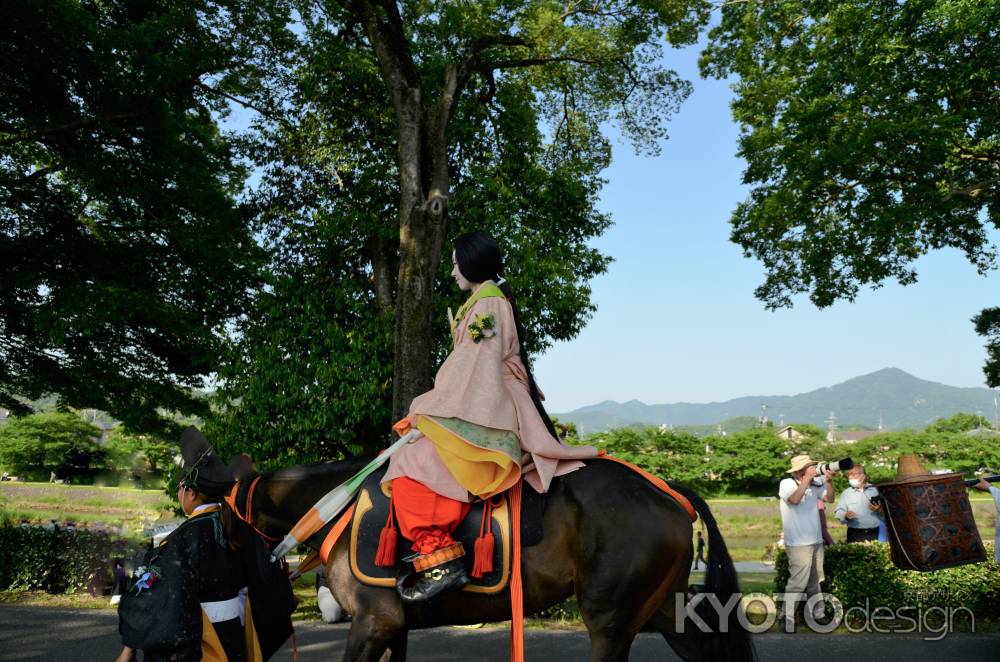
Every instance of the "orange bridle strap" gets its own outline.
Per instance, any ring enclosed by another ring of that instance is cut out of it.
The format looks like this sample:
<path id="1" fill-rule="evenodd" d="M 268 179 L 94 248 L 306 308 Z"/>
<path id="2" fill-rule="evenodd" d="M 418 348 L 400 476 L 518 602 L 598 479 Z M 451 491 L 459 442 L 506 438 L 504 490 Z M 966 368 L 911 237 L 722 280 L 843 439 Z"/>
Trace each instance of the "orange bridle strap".
<path id="1" fill-rule="evenodd" d="M 242 481 L 237 481 L 224 499 L 236 516 L 251 527 L 257 534 L 270 541 L 278 541 L 280 538 L 269 536 L 254 526 L 252 519 L 252 512 L 253 496 L 261 478 L 259 474 L 251 482 L 247 491 L 246 504 L 246 509 L 245 513 L 241 513 L 236 501 L 238 493 L 241 487 Z"/>

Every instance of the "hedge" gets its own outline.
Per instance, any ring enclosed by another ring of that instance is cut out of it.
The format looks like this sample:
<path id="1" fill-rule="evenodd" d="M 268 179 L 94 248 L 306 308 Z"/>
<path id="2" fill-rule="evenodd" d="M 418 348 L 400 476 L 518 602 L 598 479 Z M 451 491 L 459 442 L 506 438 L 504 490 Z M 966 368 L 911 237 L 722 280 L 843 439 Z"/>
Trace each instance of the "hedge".
<path id="1" fill-rule="evenodd" d="M 53 531 L 40 527 L 24 527 L 3 523 L 0 527 L 0 590 L 41 590 L 53 593 L 74 593 L 86 591 L 98 595 L 113 585 L 113 559 L 118 558 L 129 560 L 139 557 L 149 543 L 139 541 L 112 537 L 107 534 L 83 530 L 71 531 L 63 530 Z"/>
<path id="2" fill-rule="evenodd" d="M 1000 566 L 993 561 L 993 543 L 985 543 L 988 561 L 929 572 L 901 570 L 892 564 L 888 543 L 868 542 L 864 543 L 837 543 L 825 549 L 823 590 L 837 597 L 847 610 L 851 607 L 884 606 L 894 609 L 905 606 L 938 607 L 967 607 L 978 619 L 1000 620 Z M 780 549 L 775 559 L 775 592 L 783 592 L 789 576 L 786 549 Z"/>

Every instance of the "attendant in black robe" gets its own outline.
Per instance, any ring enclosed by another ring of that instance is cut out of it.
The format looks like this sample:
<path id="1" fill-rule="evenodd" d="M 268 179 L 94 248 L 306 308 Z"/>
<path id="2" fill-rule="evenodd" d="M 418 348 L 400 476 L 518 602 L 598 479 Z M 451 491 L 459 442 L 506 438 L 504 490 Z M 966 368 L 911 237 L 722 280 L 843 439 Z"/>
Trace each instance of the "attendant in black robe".
<path id="1" fill-rule="evenodd" d="M 188 519 L 156 548 L 149 551 L 129 590 L 124 593 L 119 608 L 119 628 L 125 646 L 117 662 L 130 662 L 141 649 L 146 661 L 254 662 L 267 659 L 290 634 L 291 586 L 278 568 L 268 566 L 268 553 L 250 529 L 227 515 L 223 498 L 234 484 L 232 474 L 197 430 L 191 427 L 181 438 L 184 469 L 177 497 Z M 259 638 L 254 618 L 260 618 L 268 636 Z M 251 611 L 247 594 L 261 605 Z M 263 590 L 257 590 L 263 576 L 263 583 L 272 582 Z M 273 607 L 280 602 L 277 617 Z"/>

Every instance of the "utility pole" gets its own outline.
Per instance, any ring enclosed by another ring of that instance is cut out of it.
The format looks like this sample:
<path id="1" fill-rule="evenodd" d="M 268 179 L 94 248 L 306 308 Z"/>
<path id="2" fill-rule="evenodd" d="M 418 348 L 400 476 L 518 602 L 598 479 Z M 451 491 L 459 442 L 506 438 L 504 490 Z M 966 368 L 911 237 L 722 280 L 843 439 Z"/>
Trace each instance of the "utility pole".
<path id="1" fill-rule="evenodd" d="M 836 422 L 836 416 L 832 410 L 830 416 L 826 421 L 828 425 L 828 440 L 832 442 L 837 441 L 837 434 L 838 428 Z"/>
<path id="2" fill-rule="evenodd" d="M 765 427 L 768 421 L 766 414 L 767 405 L 762 402 L 758 421 L 758 426 L 762 428 Z"/>

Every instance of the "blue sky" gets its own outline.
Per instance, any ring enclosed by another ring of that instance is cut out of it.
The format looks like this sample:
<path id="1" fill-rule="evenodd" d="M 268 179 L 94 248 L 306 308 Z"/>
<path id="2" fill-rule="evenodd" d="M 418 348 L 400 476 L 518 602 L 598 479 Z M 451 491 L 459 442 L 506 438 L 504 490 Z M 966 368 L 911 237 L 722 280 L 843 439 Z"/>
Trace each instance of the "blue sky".
<path id="1" fill-rule="evenodd" d="M 668 52 L 669 65 L 694 84 L 694 91 L 669 126 L 670 136 L 658 157 L 636 156 L 631 145 L 617 139 L 600 206 L 612 214 L 616 225 L 593 244 L 615 259 L 607 274 L 593 281 L 593 300 L 599 309 L 579 336 L 535 357 L 534 372 L 546 395 L 548 411 L 563 412 L 605 400 L 641 400 L 649 404 L 719 401 L 746 395 L 784 395 L 809 391 L 886 367 L 898 367 L 921 378 L 957 386 L 982 386 L 983 340 L 974 333 L 970 319 L 984 307 L 1000 305 L 1000 272 L 982 278 L 956 250 L 933 253 L 918 262 L 919 283 L 903 288 L 890 282 L 877 291 L 864 291 L 853 304 L 840 303 L 819 312 L 803 296 L 793 308 L 769 313 L 752 293 L 764 278 L 761 266 L 728 240 L 730 213 L 749 191 L 740 183 L 744 163 L 736 157 L 738 130 L 728 109 L 732 94 L 727 83 L 697 77 L 699 46 Z M 243 129 L 248 121 L 248 112 L 236 107 L 226 127 Z"/>
<path id="2" fill-rule="evenodd" d="M 670 136 L 658 157 L 637 157 L 630 145 L 617 140 L 601 204 L 615 219 L 615 226 L 593 244 L 615 259 L 608 273 L 592 282 L 597 312 L 577 339 L 561 343 L 535 358 L 535 376 L 546 394 L 548 411 L 561 412 L 606 400 L 638 399 L 650 404 L 717 401 L 747 395 L 794 394 L 829 385 L 885 367 L 898 367 L 924 379 L 960 386 L 982 386 L 983 339 L 975 334 L 969 319 L 984 307 L 1000 305 L 1000 272 L 982 278 L 957 251 L 941 251 L 918 261 L 919 283 L 904 288 L 890 282 L 877 291 L 864 290 L 854 303 L 839 303 L 820 312 L 803 296 L 792 309 L 770 312 L 752 294 L 763 279 L 763 268 L 728 240 L 730 212 L 749 190 L 740 183 L 744 163 L 736 157 L 738 130 L 728 107 L 732 95 L 728 83 L 697 78 L 698 47 L 669 53 L 670 65 L 694 83 L 694 92 L 671 123 Z"/>

